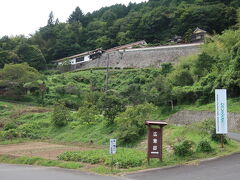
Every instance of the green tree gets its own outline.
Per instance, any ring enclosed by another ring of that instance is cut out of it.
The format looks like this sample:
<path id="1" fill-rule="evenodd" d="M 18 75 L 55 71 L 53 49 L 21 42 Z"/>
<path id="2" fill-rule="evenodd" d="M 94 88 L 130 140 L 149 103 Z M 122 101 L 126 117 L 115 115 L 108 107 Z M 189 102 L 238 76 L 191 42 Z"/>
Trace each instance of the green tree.
<path id="1" fill-rule="evenodd" d="M 52 116 L 52 121 L 53 125 L 57 127 L 61 127 L 66 126 L 71 119 L 69 110 L 62 104 L 56 104 L 54 107 L 53 113 Z"/>
<path id="2" fill-rule="evenodd" d="M 19 58 L 17 54 L 14 52 L 5 50 L 3 51 L 0 50 L 0 68 L 3 68 L 5 64 L 14 63 L 15 63 L 19 62 Z"/>
<path id="3" fill-rule="evenodd" d="M 45 69 L 46 61 L 41 51 L 36 45 L 31 45 L 27 44 L 23 43 L 25 44 L 20 44 L 16 51 L 18 55 L 20 60 L 24 62 L 26 62 L 31 66 L 39 70 Z"/>
<path id="4" fill-rule="evenodd" d="M 124 111 L 125 109 L 125 103 L 121 98 L 114 95 L 105 94 L 105 95 L 100 98 L 97 106 L 103 114 L 108 120 L 108 124 L 110 125 L 113 124 L 114 120 L 114 119 L 119 113 Z"/>
<path id="5" fill-rule="evenodd" d="M 146 128 L 144 123 L 146 119 L 147 120 L 152 119 L 152 115 L 155 110 L 156 110 L 154 106 L 151 104 L 145 103 L 147 104 L 142 104 L 135 106 L 131 106 L 127 107 L 126 111 L 121 113 L 116 117 L 115 121 L 117 126 L 116 135 L 121 144 L 132 143 L 133 143 L 140 139 L 146 132 Z"/>
<path id="6" fill-rule="evenodd" d="M 75 9 L 69 17 L 68 20 L 69 23 L 77 23 L 75 22 L 79 23 L 83 23 L 84 21 L 84 15 L 82 11 L 79 7 L 76 7 Z"/>
<path id="7" fill-rule="evenodd" d="M 54 16 L 52 10 L 49 15 L 49 20 L 48 18 L 47 26 L 53 26 L 55 24 L 54 21 Z"/>
<path id="8" fill-rule="evenodd" d="M 144 93 L 141 89 L 141 86 L 137 84 L 132 84 L 128 86 L 121 94 L 128 99 L 129 102 L 135 105 L 143 103 L 145 101 L 145 97 Z"/>
<path id="9" fill-rule="evenodd" d="M 4 90 L 3 92 L 6 92 L 6 95 L 13 97 L 19 98 L 20 97 L 26 93 L 26 91 L 24 87 L 24 84 L 36 81 L 40 79 L 41 78 L 41 74 L 35 69 L 32 67 L 30 67 L 27 63 L 24 63 L 20 64 L 6 64 L 3 69 L 0 70 L 0 88 Z"/>

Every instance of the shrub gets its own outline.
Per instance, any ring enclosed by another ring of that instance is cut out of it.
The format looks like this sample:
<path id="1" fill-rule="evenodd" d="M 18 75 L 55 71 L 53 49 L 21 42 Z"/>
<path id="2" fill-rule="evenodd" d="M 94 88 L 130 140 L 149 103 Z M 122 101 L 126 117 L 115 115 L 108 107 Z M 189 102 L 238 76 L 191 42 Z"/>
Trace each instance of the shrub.
<path id="1" fill-rule="evenodd" d="M 114 119 L 119 113 L 124 111 L 125 109 L 125 103 L 121 98 L 117 96 L 112 94 L 112 95 L 105 94 L 105 95 L 100 98 L 98 102 L 98 107 L 103 114 L 108 120 L 108 124 L 113 124 Z"/>
<path id="2" fill-rule="evenodd" d="M 77 86 L 75 84 L 71 83 L 69 83 L 69 84 L 64 86 L 64 89 L 66 94 L 77 95 L 79 94 L 79 90 Z"/>
<path id="3" fill-rule="evenodd" d="M 9 122 L 5 124 L 4 127 L 4 131 L 5 131 L 12 129 L 16 129 L 17 127 L 17 125 L 16 124 L 12 122 Z"/>
<path id="4" fill-rule="evenodd" d="M 200 152 L 212 152 L 213 150 L 213 149 L 210 144 L 207 140 L 203 140 L 199 142 L 197 146 L 197 151 Z"/>
<path id="5" fill-rule="evenodd" d="M 95 109 L 97 108 L 93 106 L 87 107 L 89 106 L 84 106 L 80 107 L 77 115 L 80 120 L 81 123 L 82 121 L 82 124 L 86 124 L 88 125 L 95 124 L 98 120 L 97 115 L 99 115 L 99 113 L 97 109 Z"/>
<path id="6" fill-rule="evenodd" d="M 26 138 L 36 139 L 41 137 L 40 132 L 41 127 L 39 125 L 35 124 L 24 124 L 22 125 L 21 125 L 17 128 L 21 137 Z"/>
<path id="7" fill-rule="evenodd" d="M 112 165 L 121 168 L 137 167 L 142 166 L 146 159 L 146 153 L 138 150 L 127 148 L 118 148 L 118 150 L 116 154 L 115 154 L 113 158 L 113 163 L 112 161 L 112 157 L 107 150 L 91 150 L 75 152 L 66 152 L 59 155 L 58 158 L 59 160 L 83 162 L 92 164 L 103 163 L 108 166 Z"/>
<path id="8" fill-rule="evenodd" d="M 211 132 L 211 139 L 216 142 L 220 143 L 221 141 L 221 136 L 223 135 L 219 134 L 216 134 L 216 129 L 214 128 Z M 228 142 L 225 136 L 223 136 L 223 140 L 224 144 L 228 144 Z"/>
<path id="9" fill-rule="evenodd" d="M 121 94 L 128 99 L 128 101 L 135 105 L 144 103 L 145 99 L 145 95 L 142 90 L 140 85 L 138 84 L 130 84 Z"/>
<path id="10" fill-rule="evenodd" d="M 193 154 L 193 148 L 194 142 L 189 140 L 186 140 L 174 146 L 174 154 L 181 157 L 188 156 L 189 156 Z"/>
<path id="11" fill-rule="evenodd" d="M 16 129 L 9 129 L 9 130 L 4 132 L 3 137 L 6 139 L 10 139 L 10 140 L 19 136 L 19 134 Z"/>
<path id="12" fill-rule="evenodd" d="M 66 107 L 71 109 L 78 110 L 79 106 L 80 106 L 79 103 L 70 99 L 65 99 L 67 100 L 63 100 Z"/>
<path id="13" fill-rule="evenodd" d="M 206 120 L 202 122 L 201 122 L 199 127 L 201 134 L 201 136 L 209 136 L 209 134 L 211 134 L 214 130 L 215 132 L 215 121 L 212 119 L 208 119 L 210 120 Z"/>
<path id="14" fill-rule="evenodd" d="M 155 110 L 155 106 L 151 104 L 147 103 L 145 104 L 141 104 L 136 106 L 130 107 L 127 108 L 126 111 L 120 114 L 116 117 L 115 121 L 117 125 L 116 136 L 118 137 L 119 141 L 121 144 L 128 143 L 132 143 L 139 139 L 142 135 L 144 135 L 146 131 L 146 127 L 145 126 L 144 121 L 147 120 L 151 119 L 151 116 Z"/>
<path id="15" fill-rule="evenodd" d="M 57 86 L 55 89 L 56 93 L 62 96 L 66 94 L 66 92 L 64 86 Z"/>
<path id="16" fill-rule="evenodd" d="M 58 104 L 54 106 L 54 110 L 52 116 L 52 120 L 51 118 L 53 125 L 54 123 L 54 126 L 58 127 L 62 127 L 66 125 L 67 125 L 68 121 L 72 118 L 70 118 L 70 113 L 68 109 L 62 104 Z"/>

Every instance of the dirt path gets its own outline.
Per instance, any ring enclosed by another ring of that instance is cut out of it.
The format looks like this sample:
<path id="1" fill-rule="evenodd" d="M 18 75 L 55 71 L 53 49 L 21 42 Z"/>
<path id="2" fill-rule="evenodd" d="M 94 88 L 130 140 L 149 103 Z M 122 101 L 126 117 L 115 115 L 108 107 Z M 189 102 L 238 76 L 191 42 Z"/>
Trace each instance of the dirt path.
<path id="1" fill-rule="evenodd" d="M 36 156 L 48 159 L 57 159 L 57 156 L 62 153 L 66 151 L 76 151 L 81 150 L 94 149 L 90 147 L 74 146 L 69 146 L 65 145 L 55 144 L 44 142 L 28 142 L 26 143 L 16 144 L 4 145 L 0 145 L 0 154 L 10 155 L 15 156 Z"/>

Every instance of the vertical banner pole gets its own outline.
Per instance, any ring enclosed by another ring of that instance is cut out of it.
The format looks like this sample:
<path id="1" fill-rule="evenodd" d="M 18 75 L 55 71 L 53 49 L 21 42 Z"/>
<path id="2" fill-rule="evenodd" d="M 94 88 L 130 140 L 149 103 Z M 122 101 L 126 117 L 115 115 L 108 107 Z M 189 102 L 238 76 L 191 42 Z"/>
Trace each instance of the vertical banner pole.
<path id="1" fill-rule="evenodd" d="M 150 165 L 150 148 L 149 150 L 150 144 L 150 140 L 151 142 L 150 135 L 150 124 L 148 127 L 148 151 L 147 155 L 148 165 Z"/>
<path id="2" fill-rule="evenodd" d="M 221 147 L 223 150 L 224 146 L 224 135 L 222 133 L 221 138 Z"/>

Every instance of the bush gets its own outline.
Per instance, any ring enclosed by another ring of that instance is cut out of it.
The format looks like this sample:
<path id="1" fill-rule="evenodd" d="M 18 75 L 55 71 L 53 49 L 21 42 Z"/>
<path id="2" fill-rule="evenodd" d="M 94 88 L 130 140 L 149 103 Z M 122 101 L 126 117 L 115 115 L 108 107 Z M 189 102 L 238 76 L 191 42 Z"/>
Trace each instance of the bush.
<path id="1" fill-rule="evenodd" d="M 40 133 L 41 127 L 39 125 L 35 124 L 24 124 L 22 125 L 21 125 L 17 128 L 21 137 L 26 138 L 36 139 L 41 137 Z"/>
<path id="2" fill-rule="evenodd" d="M 63 100 L 64 103 L 66 107 L 74 110 L 78 110 L 80 105 L 79 103 L 70 99 L 65 99 L 67 100 Z"/>
<path id="3" fill-rule="evenodd" d="M 4 128 L 4 132 L 5 131 L 12 129 L 16 129 L 17 127 L 17 125 L 16 124 L 12 122 L 9 122 L 5 124 L 3 130 Z"/>
<path id="4" fill-rule="evenodd" d="M 174 146 L 174 154 L 181 157 L 188 156 L 192 155 L 194 151 L 193 152 L 193 148 L 194 142 L 189 140 L 186 140 Z"/>
<path id="5" fill-rule="evenodd" d="M 122 92 L 121 93 L 124 97 L 128 99 L 129 102 L 135 105 L 144 103 L 145 99 L 145 95 L 142 90 L 140 85 L 138 84 L 131 84 Z"/>
<path id="6" fill-rule="evenodd" d="M 208 119 L 210 120 L 206 120 L 200 123 L 199 127 L 200 131 L 202 137 L 206 136 L 210 136 L 208 135 L 211 134 L 214 130 L 215 132 L 215 121 L 212 119 Z"/>
<path id="7" fill-rule="evenodd" d="M 10 140 L 19 136 L 19 134 L 16 129 L 9 129 L 9 130 L 4 132 L 3 137 L 6 139 L 10 139 Z"/>
<path id="8" fill-rule="evenodd" d="M 113 163 L 112 161 L 112 157 L 107 150 L 91 150 L 75 152 L 66 152 L 59 155 L 58 158 L 59 160 L 83 162 L 92 164 L 103 163 L 108 166 L 112 165 L 116 167 L 122 168 L 137 167 L 142 166 L 146 159 L 146 155 L 145 152 L 139 151 L 134 149 L 126 148 L 118 148 L 118 150 L 116 154 L 115 154 L 113 158 Z"/>
<path id="9" fill-rule="evenodd" d="M 200 152 L 212 152 L 213 150 L 213 149 L 210 144 L 207 140 L 203 140 L 199 142 L 197 146 L 197 151 Z"/>
<path id="10" fill-rule="evenodd" d="M 93 106 L 91 107 L 85 106 L 81 106 L 83 107 L 80 107 L 78 112 L 77 115 L 80 120 L 81 124 L 93 125 L 97 123 L 98 120 L 97 115 L 99 115 L 99 114 L 98 110 Z"/>
<path id="11" fill-rule="evenodd" d="M 75 84 L 71 83 L 69 83 L 69 84 L 64 86 L 65 92 L 66 94 L 77 95 L 79 94 L 79 90 L 77 86 Z"/>
<path id="12" fill-rule="evenodd" d="M 126 111 L 118 115 L 115 120 L 117 127 L 116 133 L 116 137 L 118 137 L 120 143 L 122 144 L 129 143 L 133 143 L 137 141 L 140 137 L 144 135 L 146 131 L 146 127 L 145 126 L 144 121 L 147 120 L 151 119 L 151 116 L 155 110 L 155 106 L 151 104 L 147 103 L 145 104 L 141 104 L 136 106 L 130 107 L 127 108 Z"/>
<path id="13" fill-rule="evenodd" d="M 221 143 L 221 136 L 223 135 L 219 134 L 216 134 L 216 128 L 214 123 L 211 129 L 210 128 L 211 139 L 216 142 Z M 228 142 L 226 136 L 223 136 L 223 140 L 224 144 L 228 144 Z"/>
<path id="14" fill-rule="evenodd" d="M 108 125 L 113 124 L 113 122 L 115 118 L 117 115 L 125 110 L 125 103 L 122 98 L 121 98 L 117 96 L 112 94 L 112 95 L 105 94 L 104 96 L 100 97 L 99 101 L 98 102 L 98 107 L 103 114 L 108 120 Z"/>
<path id="15" fill-rule="evenodd" d="M 211 139 L 216 142 L 220 143 L 221 141 L 221 136 L 223 135 L 219 134 L 216 134 L 216 129 L 214 128 L 211 132 Z M 228 142 L 225 136 L 223 136 L 224 139 L 223 140 L 224 144 L 228 144 Z"/>
<path id="16" fill-rule="evenodd" d="M 71 119 L 69 110 L 62 104 L 58 104 L 54 106 L 54 110 L 52 116 L 52 120 L 51 118 L 53 125 L 54 123 L 54 126 L 58 127 L 62 127 L 66 125 L 67 125 L 68 121 L 72 120 Z"/>
<path id="17" fill-rule="evenodd" d="M 56 93 L 62 96 L 64 96 L 66 93 L 64 86 L 57 86 L 55 89 Z"/>

